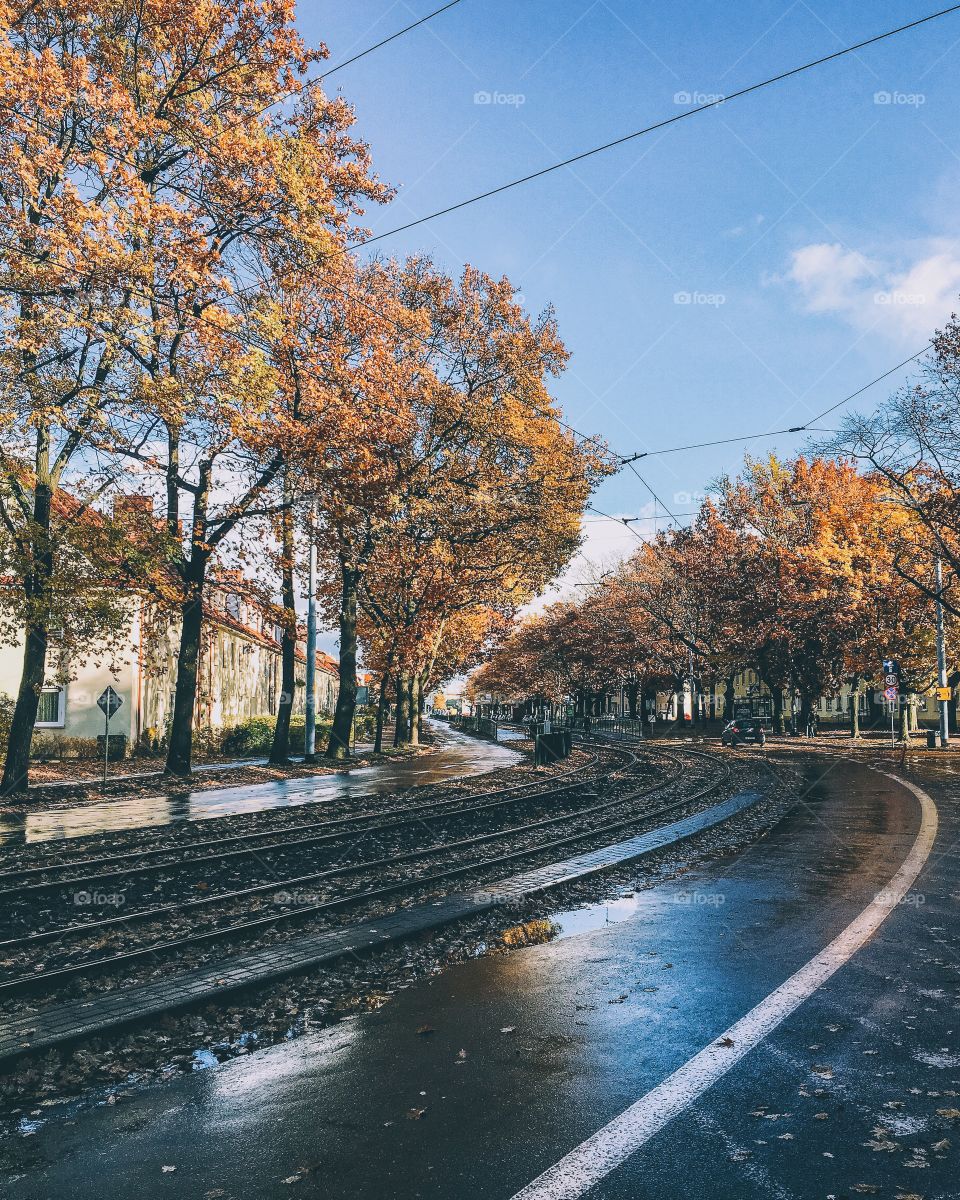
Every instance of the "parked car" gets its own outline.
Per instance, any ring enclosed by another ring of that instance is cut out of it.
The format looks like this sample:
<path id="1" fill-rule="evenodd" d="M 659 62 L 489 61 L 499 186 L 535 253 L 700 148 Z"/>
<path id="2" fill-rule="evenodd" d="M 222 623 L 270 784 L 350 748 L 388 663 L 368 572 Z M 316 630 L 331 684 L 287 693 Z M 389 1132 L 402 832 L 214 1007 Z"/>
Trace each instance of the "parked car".
<path id="1" fill-rule="evenodd" d="M 766 735 L 762 722 L 756 718 L 748 717 L 739 717 L 728 723 L 723 730 L 721 736 L 722 744 L 734 747 L 741 743 L 753 743 L 761 746 L 765 745 Z"/>

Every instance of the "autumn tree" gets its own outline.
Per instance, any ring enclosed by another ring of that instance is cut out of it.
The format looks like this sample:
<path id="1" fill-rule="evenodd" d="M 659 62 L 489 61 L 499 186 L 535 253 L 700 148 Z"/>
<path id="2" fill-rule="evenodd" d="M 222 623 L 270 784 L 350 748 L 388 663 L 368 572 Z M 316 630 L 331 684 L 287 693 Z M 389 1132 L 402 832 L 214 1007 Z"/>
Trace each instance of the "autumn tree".
<path id="1" fill-rule="evenodd" d="M 411 334 L 405 326 L 402 383 L 393 393 L 391 420 L 382 428 L 374 423 L 365 443 L 355 448 L 347 470 L 339 472 L 323 503 L 329 557 L 338 563 L 340 580 L 341 657 L 358 604 L 403 648 L 396 657 L 400 742 L 407 740 L 418 675 L 429 658 L 430 633 L 445 617 L 473 606 L 505 602 L 516 607 L 562 566 L 579 541 L 579 514 L 602 463 L 597 450 L 578 446 L 561 427 L 544 382 L 562 368 L 566 356 L 550 310 L 531 321 L 516 302 L 514 286 L 468 267 L 455 283 L 423 258 L 381 265 L 381 276 L 417 323 Z M 343 683 L 328 754 L 343 757 L 352 714 L 352 693 Z M 370 405 L 381 398 L 363 393 L 361 403 Z"/>
<path id="2" fill-rule="evenodd" d="M 165 5 L 123 4 L 124 27 L 114 31 L 110 64 L 129 132 L 127 158 L 136 163 L 140 222 L 126 242 L 139 276 L 130 300 L 140 322 L 135 332 L 120 338 L 137 410 L 121 450 L 161 494 L 171 549 L 167 567 L 179 584 L 180 647 L 166 768 L 176 775 L 189 774 L 205 590 L 211 561 L 244 522 L 276 507 L 287 447 L 298 439 L 298 417 L 289 404 L 289 389 L 277 380 L 270 339 L 262 330 L 257 304 L 258 276 L 251 264 L 294 253 L 300 266 L 321 279 L 329 258 L 338 259 L 360 198 L 381 196 L 381 188 L 369 178 L 367 149 L 347 135 L 353 116 L 342 100 L 328 100 L 317 86 L 304 86 L 302 76 L 325 51 L 308 52 L 292 27 L 293 8 L 288 0 L 183 0 L 172 17 Z M 278 92 L 295 95 L 292 108 L 269 112 Z"/>

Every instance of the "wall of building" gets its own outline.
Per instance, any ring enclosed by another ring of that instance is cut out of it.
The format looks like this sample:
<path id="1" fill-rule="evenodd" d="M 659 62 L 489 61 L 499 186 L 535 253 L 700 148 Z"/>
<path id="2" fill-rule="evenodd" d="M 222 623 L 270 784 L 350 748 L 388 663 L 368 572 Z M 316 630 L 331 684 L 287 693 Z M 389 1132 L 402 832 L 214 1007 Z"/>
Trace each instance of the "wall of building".
<path id="1" fill-rule="evenodd" d="M 53 739 L 94 739 L 104 732 L 104 715 L 95 702 L 109 684 L 120 696 L 123 704 L 110 721 L 110 734 L 124 734 L 128 747 L 158 748 L 173 712 L 179 637 L 179 622 L 150 608 L 137 599 L 133 601 L 129 628 L 119 647 L 110 653 L 95 653 L 69 664 L 69 681 L 59 686 L 50 674 L 51 694 L 42 698 L 42 709 L 55 711 L 55 721 L 38 725 L 38 734 Z M 254 717 L 275 716 L 281 685 L 281 652 L 272 626 L 244 608 L 237 618 L 211 616 L 205 629 L 200 660 L 196 716 L 198 728 L 216 729 L 232 726 Z M 316 680 L 318 716 L 328 715 L 334 711 L 338 690 L 337 663 L 325 655 L 320 655 Z M 19 685 L 23 649 L 21 644 L 0 646 L 0 693 L 14 698 Z M 305 658 L 298 658 L 294 713 L 304 714 Z"/>

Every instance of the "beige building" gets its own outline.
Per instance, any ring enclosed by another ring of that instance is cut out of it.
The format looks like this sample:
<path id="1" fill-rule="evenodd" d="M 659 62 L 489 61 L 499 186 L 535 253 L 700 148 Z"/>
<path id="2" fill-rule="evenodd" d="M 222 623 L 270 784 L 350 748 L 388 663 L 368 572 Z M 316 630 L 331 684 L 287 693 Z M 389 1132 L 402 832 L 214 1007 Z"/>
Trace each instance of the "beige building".
<path id="1" fill-rule="evenodd" d="M 109 684 L 121 696 L 122 704 L 109 723 L 110 735 L 123 735 L 127 748 L 157 749 L 162 745 L 173 706 L 179 633 L 179 623 L 136 594 L 131 594 L 128 628 L 119 645 L 76 662 L 58 663 L 54 644 L 48 654 L 48 684 L 41 693 L 36 726 L 38 733 L 70 751 L 67 739 L 92 740 L 104 734 L 105 718 L 96 701 Z M 258 603 L 239 574 L 226 574 L 210 590 L 200 657 L 195 727 L 207 730 L 225 729 L 253 717 L 275 716 L 280 696 L 282 631 L 268 608 Z M 317 653 L 317 715 L 333 713 L 338 689 L 338 663 L 327 654 Z M 23 644 L 0 646 L 0 694 L 15 697 L 19 684 Z M 295 714 L 304 712 L 305 645 L 299 643 Z"/>

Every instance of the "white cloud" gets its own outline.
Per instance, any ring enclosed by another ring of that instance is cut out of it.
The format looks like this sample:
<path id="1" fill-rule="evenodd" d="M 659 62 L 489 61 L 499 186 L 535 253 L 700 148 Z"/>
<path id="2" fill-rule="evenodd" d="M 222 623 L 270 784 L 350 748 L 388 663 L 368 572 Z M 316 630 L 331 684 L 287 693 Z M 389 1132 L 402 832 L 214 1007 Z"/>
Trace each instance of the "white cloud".
<path id="1" fill-rule="evenodd" d="M 835 243 L 813 243 L 793 251 L 788 269 L 780 279 L 797 287 L 807 313 L 837 315 L 859 331 L 877 330 L 889 337 L 911 343 L 929 338 L 957 307 L 960 290 L 960 254 L 953 243 L 942 239 L 929 241 L 917 252 L 901 254 L 898 262 L 892 256 L 871 258 Z"/>

